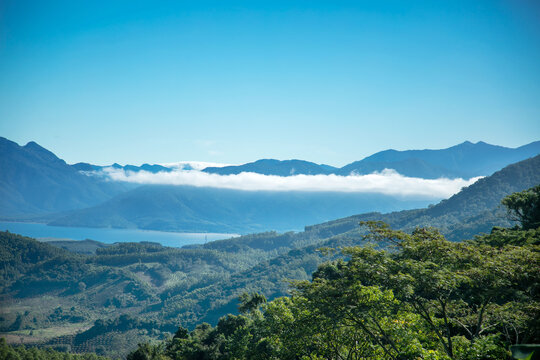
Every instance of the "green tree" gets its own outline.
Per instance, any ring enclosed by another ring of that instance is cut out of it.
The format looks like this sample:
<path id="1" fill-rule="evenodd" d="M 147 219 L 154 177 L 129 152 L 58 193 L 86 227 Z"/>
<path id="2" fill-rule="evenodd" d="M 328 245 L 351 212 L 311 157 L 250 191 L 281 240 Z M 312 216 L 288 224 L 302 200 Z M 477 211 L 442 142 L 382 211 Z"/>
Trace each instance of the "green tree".
<path id="1" fill-rule="evenodd" d="M 241 313 L 249 313 L 253 312 L 259 308 L 261 304 L 268 302 L 265 296 L 261 294 L 255 293 L 242 293 L 239 298 L 240 303 L 238 308 Z"/>
<path id="2" fill-rule="evenodd" d="M 540 184 L 525 191 L 514 193 L 506 197 L 502 200 L 502 204 L 507 207 L 510 219 L 515 221 L 519 221 L 523 229 L 537 229 L 540 225 Z"/>

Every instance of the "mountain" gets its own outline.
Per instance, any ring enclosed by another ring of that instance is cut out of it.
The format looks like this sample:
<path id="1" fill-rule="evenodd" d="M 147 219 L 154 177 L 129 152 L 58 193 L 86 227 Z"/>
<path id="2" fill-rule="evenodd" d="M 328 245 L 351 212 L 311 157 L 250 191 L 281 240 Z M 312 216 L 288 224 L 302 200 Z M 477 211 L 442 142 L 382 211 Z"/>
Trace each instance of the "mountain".
<path id="1" fill-rule="evenodd" d="M 134 228 L 173 231 L 246 233 L 269 230 L 285 231 L 302 229 L 305 224 L 312 224 L 356 213 L 368 211 L 375 209 L 383 212 L 428 205 L 428 200 L 413 200 L 378 194 L 334 192 L 311 192 L 291 191 L 287 192 L 257 191 L 246 191 L 188 186 L 158 185 L 146 185 L 117 196 L 103 203 L 93 207 L 76 211 L 55 220 L 49 224 L 58 226 Z"/>
<path id="2" fill-rule="evenodd" d="M 466 238 L 470 238 L 476 234 L 490 231 L 493 226 L 507 226 L 511 225 L 506 216 L 505 210 L 501 207 L 500 202 L 506 195 L 527 189 L 536 185 L 540 184 L 540 155 L 508 166 L 496 172 L 492 175 L 481 179 L 469 186 L 464 188 L 458 193 L 436 205 L 423 209 L 407 210 L 385 214 L 375 213 L 363 214 L 332 221 L 323 225 L 327 227 L 333 225 L 339 228 L 354 228 L 359 221 L 378 220 L 385 221 L 395 228 L 411 230 L 418 226 L 433 226 L 439 228 L 449 239 L 456 240 Z"/>
<path id="3" fill-rule="evenodd" d="M 390 160 L 386 161 L 359 161 L 345 166 L 336 172 L 339 175 L 345 176 L 353 174 L 362 175 L 370 174 L 374 172 L 379 172 L 385 169 L 393 169 L 404 176 L 431 179 L 442 178 L 467 178 L 474 177 L 469 173 L 458 171 L 453 171 L 440 166 L 432 164 L 417 158 L 409 158 L 397 161 Z"/>
<path id="4" fill-rule="evenodd" d="M 203 170 L 204 172 L 225 175 L 238 174 L 244 172 L 249 172 L 267 175 L 287 176 L 304 174 L 302 175 L 314 175 L 334 173 L 337 169 L 337 168 L 327 165 L 314 163 L 301 160 L 283 160 L 283 161 L 272 159 L 262 159 L 257 161 L 237 166 L 213 167 L 208 167 Z"/>
<path id="5" fill-rule="evenodd" d="M 115 163 L 109 166 L 102 166 L 81 162 L 72 165 L 70 166 L 78 171 L 87 172 L 98 171 L 107 168 L 122 169 L 126 171 L 130 171 L 134 172 L 145 171 L 153 173 L 164 172 L 169 172 L 173 169 L 161 165 L 153 164 L 149 164 L 145 163 L 140 166 L 130 165 L 129 164 L 124 166 Z"/>
<path id="6" fill-rule="evenodd" d="M 125 191 L 135 188 L 139 185 L 108 181 L 106 176 L 87 176 L 89 172 L 99 171 L 105 167 L 86 163 L 68 164 L 34 142 L 22 146 L 0 137 L 0 216 L 5 219 L 27 219 L 54 213 L 66 213 L 54 223 L 76 226 L 90 226 L 137 227 L 160 230 L 189 231 L 232 231 L 241 233 L 271 229 L 281 230 L 298 229 L 305 225 L 372 210 L 383 212 L 406 209 L 415 206 L 423 206 L 427 202 L 412 202 L 381 195 L 361 195 L 320 193 L 316 195 L 298 192 L 283 193 L 259 192 L 259 198 L 252 193 L 243 193 L 230 190 L 181 187 L 149 187 L 120 196 Z M 222 175 L 252 172 L 268 175 L 287 176 L 298 174 L 365 174 L 391 167 L 403 175 L 426 178 L 452 177 L 465 177 L 487 175 L 510 162 L 534 156 L 540 152 L 540 141 L 513 149 L 491 145 L 481 142 L 474 144 L 467 142 L 442 150 L 383 151 L 339 169 L 333 167 L 300 160 L 280 160 L 265 159 L 239 166 L 207 167 L 202 171 Z M 173 171 L 172 167 L 148 164 L 123 166 L 115 163 L 109 167 L 135 172 L 145 170 L 153 173 Z M 142 215 L 136 213 L 130 203 L 141 207 Z M 47 215 L 47 221 L 60 215 Z M 76 212 L 89 206 L 95 208 Z M 157 202 L 164 198 L 163 205 Z"/>
<path id="7" fill-rule="evenodd" d="M 4 218 L 11 218 L 27 216 L 33 216 L 48 213 L 65 211 L 92 206 L 109 199 L 132 186 L 130 185 L 103 181 L 83 175 L 47 150 L 34 142 L 30 142 L 24 146 L 20 146 L 16 143 L 4 138 L 0 137 L 0 215 Z"/>
<path id="8" fill-rule="evenodd" d="M 488 144 L 484 142 L 471 143 L 467 141 L 449 148 L 437 150 L 409 150 L 405 151 L 387 150 L 376 153 L 359 161 L 354 162 L 341 168 L 299 160 L 285 160 L 265 159 L 241 165 L 221 167 L 209 167 L 204 169 L 205 172 L 224 175 L 237 174 L 244 172 L 250 172 L 268 175 L 288 176 L 302 174 L 308 175 L 327 174 L 333 174 L 345 176 L 353 174 L 363 175 L 381 171 L 385 169 L 393 169 L 404 176 L 432 179 L 444 177 L 449 178 L 469 178 L 489 175 L 505 166 L 540 154 L 540 140 L 517 148 L 510 148 Z"/>
<path id="9" fill-rule="evenodd" d="M 489 175 L 505 166 L 540 154 L 540 140 L 517 148 L 510 148 L 488 144 L 484 142 L 471 143 L 467 141 L 458 145 L 446 149 L 436 150 L 409 150 L 405 151 L 387 150 L 374 154 L 362 160 L 346 165 L 336 172 L 340 175 L 347 175 L 351 173 L 367 174 L 387 168 L 391 168 L 406 176 L 426 178 L 437 178 L 441 177 L 456 178 L 469 178 Z"/>

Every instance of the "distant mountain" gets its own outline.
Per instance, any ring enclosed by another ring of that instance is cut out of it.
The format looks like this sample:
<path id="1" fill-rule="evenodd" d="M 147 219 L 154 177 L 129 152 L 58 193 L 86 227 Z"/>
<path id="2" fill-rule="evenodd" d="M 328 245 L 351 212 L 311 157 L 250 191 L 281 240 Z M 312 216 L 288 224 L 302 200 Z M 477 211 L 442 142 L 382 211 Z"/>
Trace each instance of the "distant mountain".
<path id="1" fill-rule="evenodd" d="M 82 208 L 94 205 L 109 199 L 130 187 L 126 184 L 106 182 L 83 175 L 50 152 L 33 141 L 21 147 L 16 143 L 4 138 L 0 137 L 0 217 L 9 218 L 38 215 L 47 213 L 64 211 Z"/>
<path id="2" fill-rule="evenodd" d="M 334 174 L 344 176 L 353 174 L 362 175 L 383 171 L 385 169 L 392 169 L 405 176 L 431 179 L 442 178 L 462 178 L 469 179 L 473 177 L 490 175 L 494 172 L 508 165 L 540 154 L 540 140 L 517 148 L 509 148 L 480 142 L 474 143 L 467 141 L 446 149 L 432 150 L 413 150 L 399 151 L 390 149 L 376 153 L 359 161 L 348 164 L 341 168 L 296 159 L 290 160 L 263 159 L 240 165 L 206 167 L 202 171 L 213 174 L 226 175 L 238 174 L 245 172 L 281 176 L 306 175 L 323 175 Z M 101 166 L 84 163 L 78 163 L 71 166 L 76 169 L 85 172 L 98 171 L 108 167 L 136 172 L 144 170 L 153 173 L 174 171 L 172 167 L 157 165 L 144 164 L 140 166 L 128 165 L 123 166 L 116 163 L 108 166 Z M 183 170 L 192 170 L 190 166 L 184 165 Z"/>
<path id="3" fill-rule="evenodd" d="M 269 230 L 285 231 L 302 229 L 304 225 L 316 223 L 374 209 L 384 212 L 427 205 L 427 200 L 411 200 L 378 194 L 331 192 L 300 192 L 244 191 L 227 189 L 164 185 L 147 185 L 119 195 L 99 205 L 86 209 L 75 211 L 66 216 L 54 220 L 49 224 L 58 226 L 134 228 L 172 231 L 245 233 Z"/>
<path id="4" fill-rule="evenodd" d="M 88 163 L 80 162 L 70 166 L 79 171 L 85 172 L 98 171 L 110 167 L 116 169 L 121 169 L 134 172 L 145 171 L 153 173 L 164 172 L 169 172 L 173 169 L 161 165 L 153 164 L 149 164 L 145 163 L 140 166 L 128 165 L 123 166 L 116 163 L 109 166 L 102 166 L 90 164 Z"/>
<path id="5" fill-rule="evenodd" d="M 433 226 L 438 228 L 450 239 L 454 240 L 470 238 L 481 232 L 489 232 L 493 226 L 511 226 L 504 210 L 499 203 L 506 195 L 527 189 L 540 184 L 540 155 L 508 166 L 490 176 L 481 179 L 469 186 L 464 188 L 458 193 L 434 206 L 423 209 L 401 211 L 387 214 L 375 213 L 362 214 L 342 219 L 335 220 L 325 224 L 317 225 L 328 229 L 328 225 L 343 229 L 350 229 L 356 227 L 359 221 L 374 220 L 383 220 L 395 228 L 411 230 L 418 226 Z"/>
<path id="6" fill-rule="evenodd" d="M 79 163 L 73 164 L 70 166 L 78 171 L 88 172 L 93 171 L 98 171 L 105 167 L 103 166 L 95 165 L 83 162 L 79 162 Z"/>
<path id="7" fill-rule="evenodd" d="M 409 150 L 405 151 L 387 150 L 379 152 L 364 159 L 347 165 L 335 172 L 340 175 L 347 175 L 351 173 L 367 174 L 387 168 L 391 168 L 406 176 L 426 178 L 437 178 L 441 177 L 456 178 L 470 178 L 478 176 L 486 176 L 508 165 L 540 154 L 540 140 L 517 148 L 508 148 L 489 144 L 482 142 L 472 143 L 468 141 L 446 149 L 436 150 Z"/>
<path id="8" fill-rule="evenodd" d="M 540 155 L 508 166 L 488 177 L 484 178 L 465 188 L 450 198 L 424 208 L 387 213 L 371 212 L 338 219 L 310 226 L 306 226 L 303 232 L 282 234 L 276 233 L 263 233 L 210 242 L 204 245 L 189 245 L 185 247 L 201 247 L 225 251 L 236 251 L 240 249 L 263 249 L 267 251 L 283 248 L 299 248 L 316 244 L 324 239 L 347 234 L 347 238 L 358 236 L 360 230 L 359 221 L 385 221 L 395 229 L 401 229 L 410 231 L 417 227 L 428 226 L 438 227 L 447 238 L 454 240 L 470 239 L 481 232 L 488 232 L 495 226 L 509 226 L 513 225 L 500 203 L 503 198 L 509 194 L 527 189 L 540 184 Z"/>
<path id="9" fill-rule="evenodd" d="M 288 176 L 302 174 L 308 175 L 327 174 L 335 174 L 345 176 L 352 174 L 363 175 L 381 171 L 385 169 L 393 169 L 404 176 L 432 179 L 444 177 L 449 178 L 469 178 L 489 175 L 505 166 L 540 154 L 540 140 L 517 148 L 509 148 L 488 144 L 484 142 L 471 143 L 467 141 L 461 144 L 446 149 L 434 150 L 409 150 L 405 151 L 387 150 L 375 154 L 340 168 L 299 160 L 285 160 L 265 159 L 241 165 L 221 167 L 209 167 L 204 169 L 205 172 L 226 175 L 250 172 L 268 175 Z"/>
<path id="10" fill-rule="evenodd" d="M 265 195 L 221 189 L 207 189 L 183 187 L 149 187 L 123 195 L 106 204 L 101 204 L 138 185 L 111 181 L 99 176 L 87 176 L 89 172 L 102 170 L 104 166 L 82 163 L 69 165 L 33 141 L 22 147 L 6 138 L 0 138 L 0 217 L 7 219 L 30 218 L 47 214 L 71 211 L 56 222 L 73 226 L 90 226 L 137 227 L 161 230 L 200 231 L 222 231 L 247 232 L 264 230 L 271 228 L 278 230 L 297 229 L 305 225 L 367 211 L 379 211 L 384 212 L 424 205 L 425 202 L 412 202 L 381 195 L 326 193 L 269 193 Z M 534 156 L 540 152 L 540 141 L 513 149 L 491 145 L 481 142 L 474 144 L 467 142 L 442 150 L 383 151 L 339 169 L 331 166 L 299 160 L 280 160 L 266 159 L 238 166 L 208 167 L 202 171 L 223 175 L 253 172 L 268 175 L 287 176 L 301 174 L 311 175 L 324 174 L 367 174 L 387 168 L 392 168 L 404 175 L 424 178 L 453 177 L 469 178 L 473 176 L 488 175 L 509 163 Z M 177 167 L 145 164 L 140 166 L 128 165 L 124 166 L 114 163 L 110 167 L 127 171 L 170 172 Z M 156 210 L 151 214 L 140 216 L 128 207 L 130 202 L 140 204 L 143 213 L 146 208 Z M 94 214 L 93 210 L 75 211 L 85 208 L 98 206 L 99 213 Z M 49 220 L 59 217 L 47 215 Z M 103 214 L 109 214 L 110 218 L 105 219 Z M 208 204 L 207 210 L 200 204 Z M 163 205 L 158 202 L 165 198 Z"/>
<path id="11" fill-rule="evenodd" d="M 454 171 L 440 166 L 431 164 L 423 160 L 416 158 L 410 158 L 397 161 L 359 161 L 345 166 L 337 171 L 335 172 L 339 175 L 345 176 L 353 174 L 360 175 L 370 174 L 374 172 L 379 172 L 385 169 L 392 169 L 405 176 L 430 179 L 434 179 L 443 177 L 448 178 L 470 178 L 478 175 L 471 176 L 471 173 L 462 172 L 458 170 Z"/>
<path id="12" fill-rule="evenodd" d="M 204 172 L 225 175 L 238 174 L 244 172 L 249 172 L 267 175 L 287 176 L 304 174 L 302 175 L 314 175 L 334 173 L 337 169 L 337 168 L 327 165 L 314 163 L 301 160 L 287 160 L 264 159 L 242 165 L 219 167 L 208 167 L 203 170 Z"/>

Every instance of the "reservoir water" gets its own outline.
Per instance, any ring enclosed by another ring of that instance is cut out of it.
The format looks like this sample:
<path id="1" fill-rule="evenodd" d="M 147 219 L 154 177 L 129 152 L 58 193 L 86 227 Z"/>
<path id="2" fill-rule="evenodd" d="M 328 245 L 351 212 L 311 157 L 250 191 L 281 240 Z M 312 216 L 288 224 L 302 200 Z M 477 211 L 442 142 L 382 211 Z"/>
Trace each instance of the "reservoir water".
<path id="1" fill-rule="evenodd" d="M 147 241 L 156 242 L 168 247 L 180 247 L 190 244 L 200 244 L 209 241 L 231 238 L 238 234 L 214 233 L 184 233 L 134 229 L 89 228 L 77 227 L 69 227 L 49 226 L 45 224 L 37 223 L 7 222 L 0 222 L 0 231 L 8 230 L 10 232 L 38 239 L 47 239 L 51 238 L 77 240 L 81 240 L 90 239 L 110 244 L 117 242 L 136 242 Z"/>

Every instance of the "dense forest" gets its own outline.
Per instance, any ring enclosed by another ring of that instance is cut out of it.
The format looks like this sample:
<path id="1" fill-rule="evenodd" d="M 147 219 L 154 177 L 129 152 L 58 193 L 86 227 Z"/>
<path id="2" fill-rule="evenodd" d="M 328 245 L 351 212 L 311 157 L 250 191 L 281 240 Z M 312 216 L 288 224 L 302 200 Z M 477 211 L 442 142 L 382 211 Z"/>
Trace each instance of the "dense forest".
<path id="1" fill-rule="evenodd" d="M 36 347 L 14 346 L 7 345 L 5 338 L 0 338 L 0 359 L 9 360 L 87 360 L 108 360 L 108 358 L 91 353 L 81 354 L 71 354 L 64 351 L 57 351 L 50 348 L 44 349 L 40 349 Z"/>

